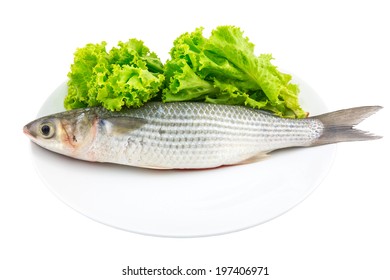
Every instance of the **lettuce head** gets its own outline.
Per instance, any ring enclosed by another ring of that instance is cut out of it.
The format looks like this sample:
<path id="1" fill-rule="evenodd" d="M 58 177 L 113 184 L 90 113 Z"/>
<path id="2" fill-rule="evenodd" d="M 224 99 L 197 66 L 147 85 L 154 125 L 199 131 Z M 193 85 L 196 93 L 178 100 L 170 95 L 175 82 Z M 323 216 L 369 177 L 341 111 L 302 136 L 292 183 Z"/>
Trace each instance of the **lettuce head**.
<path id="1" fill-rule="evenodd" d="M 64 101 L 64 105 L 67 110 L 78 108 L 98 106 L 102 106 L 112 111 L 118 111 L 125 107 L 139 107 L 149 100 L 155 97 L 160 91 L 164 80 L 163 69 L 163 65 L 155 53 L 149 51 L 142 41 L 135 39 L 130 39 L 127 43 L 119 42 L 117 47 L 112 48 L 108 53 L 106 49 L 106 41 L 99 44 L 87 44 L 85 47 L 77 49 L 74 55 L 74 61 L 68 74 L 68 93 Z"/>
<path id="2" fill-rule="evenodd" d="M 268 110 L 282 117 L 303 118 L 306 114 L 299 105 L 298 100 L 299 87 L 291 82 L 291 75 L 282 73 L 271 63 L 272 55 L 268 54 L 262 54 L 257 57 L 254 53 L 254 46 L 238 27 L 231 26 L 220 26 L 213 30 L 209 39 L 203 36 L 203 28 L 199 28 L 191 33 L 184 33 L 176 39 L 170 52 L 171 57 L 164 66 L 165 84 L 162 96 L 163 102 L 182 101 L 201 101 L 218 104 L 246 105 L 254 108 Z"/>

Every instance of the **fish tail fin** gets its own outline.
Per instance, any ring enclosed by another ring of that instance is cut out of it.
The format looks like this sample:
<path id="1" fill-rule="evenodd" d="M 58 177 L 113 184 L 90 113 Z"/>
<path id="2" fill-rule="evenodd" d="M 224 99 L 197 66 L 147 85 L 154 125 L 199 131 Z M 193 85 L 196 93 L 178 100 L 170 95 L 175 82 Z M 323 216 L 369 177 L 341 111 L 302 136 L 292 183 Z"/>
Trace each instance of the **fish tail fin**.
<path id="1" fill-rule="evenodd" d="M 319 120 L 324 124 L 324 129 L 322 134 L 313 144 L 314 146 L 327 144 L 340 142 L 355 141 L 361 141 L 379 139 L 383 137 L 378 136 L 365 131 L 359 130 L 353 127 L 358 124 L 365 119 L 378 111 L 383 108 L 380 106 L 362 106 L 364 107 L 359 107 L 347 109 L 336 111 L 313 117 L 314 118 Z"/>

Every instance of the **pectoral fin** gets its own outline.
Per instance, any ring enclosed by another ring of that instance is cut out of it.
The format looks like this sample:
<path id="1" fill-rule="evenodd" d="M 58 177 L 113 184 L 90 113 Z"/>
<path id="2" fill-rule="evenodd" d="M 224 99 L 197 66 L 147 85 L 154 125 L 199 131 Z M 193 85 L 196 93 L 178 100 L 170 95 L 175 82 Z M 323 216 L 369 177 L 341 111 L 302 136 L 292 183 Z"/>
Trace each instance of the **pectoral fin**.
<path id="1" fill-rule="evenodd" d="M 112 118 L 101 119 L 100 121 L 100 125 L 105 129 L 106 133 L 111 134 L 121 134 L 128 133 L 137 129 L 138 129 L 147 123 L 147 120 L 139 118 L 127 117 L 110 117 Z"/>

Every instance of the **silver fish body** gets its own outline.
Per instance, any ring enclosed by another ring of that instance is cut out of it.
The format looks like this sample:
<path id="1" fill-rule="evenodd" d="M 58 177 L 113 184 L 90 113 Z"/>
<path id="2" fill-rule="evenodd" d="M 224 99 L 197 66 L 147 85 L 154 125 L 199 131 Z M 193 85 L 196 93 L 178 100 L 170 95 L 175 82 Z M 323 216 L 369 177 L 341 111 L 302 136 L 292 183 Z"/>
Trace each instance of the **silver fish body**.
<path id="1" fill-rule="evenodd" d="M 345 141 L 369 140 L 380 138 L 352 128 L 356 124 L 382 107 L 377 106 L 353 108 L 304 119 L 286 119 L 277 117 L 263 111 L 251 109 L 247 107 L 185 102 L 169 103 L 150 102 L 138 109 L 126 109 L 119 112 L 112 112 L 100 107 L 73 110 L 48 116 L 35 120 L 24 127 L 24 131 L 34 142 L 52 151 L 83 160 L 114 163 L 140 167 L 164 169 L 210 168 L 225 165 L 230 165 L 249 162 L 274 150 L 290 147 L 319 145 Z"/>

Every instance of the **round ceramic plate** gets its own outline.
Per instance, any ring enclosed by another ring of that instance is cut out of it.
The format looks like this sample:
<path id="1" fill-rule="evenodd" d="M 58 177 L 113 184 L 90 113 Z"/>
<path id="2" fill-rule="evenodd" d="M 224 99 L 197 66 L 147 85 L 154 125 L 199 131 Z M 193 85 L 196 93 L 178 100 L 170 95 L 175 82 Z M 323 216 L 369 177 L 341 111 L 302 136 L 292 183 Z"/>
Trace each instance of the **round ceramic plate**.
<path id="1" fill-rule="evenodd" d="M 109 164 L 84 162 L 53 153 L 32 144 L 32 155 L 38 173 L 46 184 L 61 200 L 74 209 L 92 219 L 110 226 L 133 232 L 156 236 L 185 237 L 207 236 L 227 233 L 244 229 L 261 224 L 286 212 L 303 200 L 319 185 L 330 169 L 336 149 L 335 145 L 331 145 L 309 148 L 296 148 L 272 152 L 269 157 L 257 163 L 206 170 L 181 171 L 177 170 L 153 170 Z M 325 105 L 316 93 L 303 80 L 295 79 L 294 82 L 299 84 L 301 89 L 300 96 L 302 107 L 312 115 L 327 112 Z M 38 116 L 64 111 L 63 100 L 67 90 L 66 82 L 57 88 L 42 106 Z"/>

